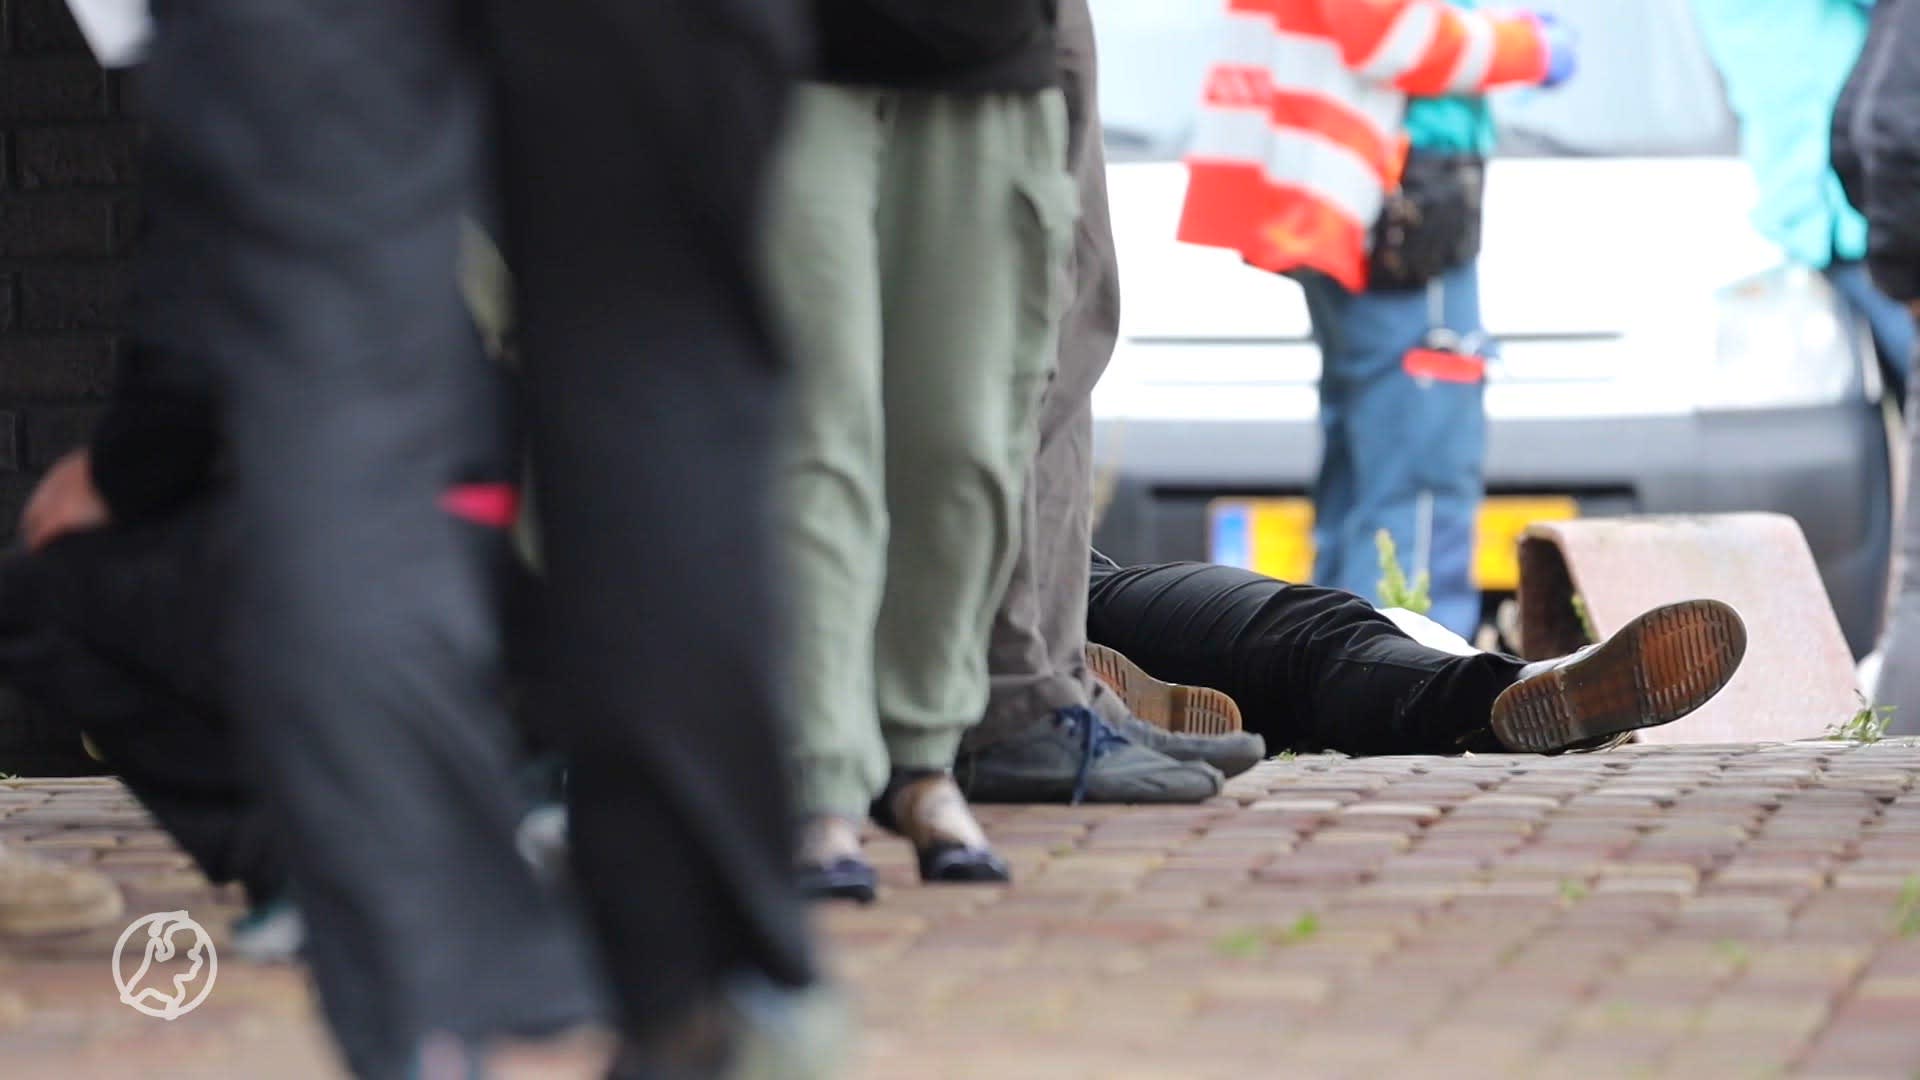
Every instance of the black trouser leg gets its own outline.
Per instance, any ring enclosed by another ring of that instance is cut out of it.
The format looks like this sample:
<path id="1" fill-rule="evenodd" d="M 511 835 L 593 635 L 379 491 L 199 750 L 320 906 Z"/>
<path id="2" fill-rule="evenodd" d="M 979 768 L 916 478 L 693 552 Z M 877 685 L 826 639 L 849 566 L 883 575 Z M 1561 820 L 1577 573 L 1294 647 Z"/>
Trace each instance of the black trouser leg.
<path id="1" fill-rule="evenodd" d="M 48 628 L 23 633 L 10 627 L 0 631 L 0 679 L 72 726 L 77 739 L 83 731 L 100 750 L 108 764 L 171 837 L 214 883 L 242 882 L 255 899 L 277 896 L 285 887 L 284 860 L 252 792 L 241 782 L 229 733 L 209 712 L 193 707 L 104 658 L 65 632 Z"/>
<path id="2" fill-rule="evenodd" d="M 479 410 L 478 357 L 453 276 L 461 212 L 469 203 L 481 129 L 481 86 L 451 0 L 366 5 L 345 0 L 171 0 L 154 6 L 158 31 L 143 78 L 154 155 L 146 178 L 153 223 L 138 295 L 142 340 L 207 358 L 222 383 L 234 469 L 236 526 L 243 541 L 234 577 L 235 716 L 278 835 L 285 839 L 323 1005 L 356 1071 L 373 1077 L 402 1076 L 429 1032 L 476 1035 L 577 1020 L 588 1010 L 588 981 L 572 928 L 513 850 L 517 810 L 509 766 L 512 739 L 498 697 L 498 629 L 484 570 L 437 499 L 467 464 L 462 430 Z"/>
<path id="3" fill-rule="evenodd" d="M 1421 646 L 1360 598 L 1341 591 L 1287 584 L 1243 569 L 1206 564 L 1182 563 L 1120 569 L 1096 555 L 1089 613 L 1089 640 L 1120 651 L 1157 678 L 1223 690 L 1239 704 L 1249 729 L 1264 735 L 1272 749 L 1333 750 L 1355 755 L 1459 752 L 1459 738 L 1486 728 L 1493 699 L 1513 681 L 1522 662 L 1498 654 L 1458 657 Z"/>
<path id="4" fill-rule="evenodd" d="M 55 544 L 39 556 L 16 551 L 0 557 L 0 677 L 36 704 L 88 734 L 129 788 L 213 882 L 241 881 L 256 900 L 278 894 L 285 886 L 285 864 L 256 799 L 238 769 L 231 732 L 215 702 L 183 696 L 178 687 L 157 677 L 152 662 L 167 652 L 164 642 L 175 634 L 210 642 L 201 634 L 215 599 L 192 590 L 199 581 L 181 565 L 178 574 L 154 563 L 157 549 L 171 554 L 205 539 L 197 515 L 161 526 L 78 536 Z M 183 686 L 205 685 L 197 676 L 211 664 L 193 658 L 173 672 Z M 150 617 L 156 605 L 169 609 L 164 622 Z M 100 631 L 110 644 L 104 651 L 92 631 Z"/>
<path id="5" fill-rule="evenodd" d="M 600 931 L 628 1033 L 644 1035 L 696 1003 L 731 974 L 758 972 L 795 986 L 813 978 L 802 904 L 790 882 L 792 823 L 773 686 L 776 626 L 769 552 L 767 475 L 778 371 L 755 265 L 762 184 L 800 34 L 797 4 L 741 0 L 506 0 L 493 6 L 505 133 L 504 192 L 509 260 L 515 265 L 548 602 L 536 705 L 568 732 L 574 863 Z"/>
<path id="6" fill-rule="evenodd" d="M 283 855 L 237 762 L 232 730 L 214 691 L 221 670 L 215 631 L 225 583 L 205 571 L 220 562 L 223 545 L 212 529 L 209 508 L 203 505 L 151 524 L 77 535 L 55 543 L 38 555 L 15 551 L 0 557 L 0 678 L 90 736 L 132 791 L 214 882 L 242 881 L 256 900 L 274 895 L 286 887 Z"/>

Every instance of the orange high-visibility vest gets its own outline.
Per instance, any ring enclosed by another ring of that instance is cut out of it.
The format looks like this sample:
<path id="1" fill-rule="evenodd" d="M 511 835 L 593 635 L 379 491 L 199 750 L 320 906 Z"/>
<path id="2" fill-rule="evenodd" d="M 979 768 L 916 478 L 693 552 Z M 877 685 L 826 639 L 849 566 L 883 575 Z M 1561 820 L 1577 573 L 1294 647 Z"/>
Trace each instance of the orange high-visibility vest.
<path id="1" fill-rule="evenodd" d="M 1322 271 L 1356 293 L 1365 287 L 1369 235 L 1387 193 L 1397 188 L 1408 148 L 1403 123 L 1407 97 L 1480 93 L 1500 85 L 1537 83 L 1546 76 L 1549 53 L 1539 23 L 1533 17 L 1460 10 L 1438 0 L 1228 0 L 1227 54 L 1210 69 L 1194 146 L 1187 157 L 1190 180 L 1178 233 L 1182 241 L 1236 250 L 1251 265 L 1279 273 L 1302 268 Z"/>

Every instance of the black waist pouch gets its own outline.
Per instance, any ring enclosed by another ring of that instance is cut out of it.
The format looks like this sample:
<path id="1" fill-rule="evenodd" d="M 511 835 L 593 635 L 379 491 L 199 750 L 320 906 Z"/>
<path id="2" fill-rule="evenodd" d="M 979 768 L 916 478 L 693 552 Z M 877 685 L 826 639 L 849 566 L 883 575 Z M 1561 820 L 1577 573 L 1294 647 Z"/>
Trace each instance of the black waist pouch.
<path id="1" fill-rule="evenodd" d="M 1476 258 L 1481 247 L 1485 160 L 1477 155 L 1424 153 L 1415 149 L 1408 157 L 1399 190 L 1389 193 L 1372 231 L 1372 248 L 1369 261 L 1369 288 L 1380 290 L 1422 289 L 1433 279 Z"/>

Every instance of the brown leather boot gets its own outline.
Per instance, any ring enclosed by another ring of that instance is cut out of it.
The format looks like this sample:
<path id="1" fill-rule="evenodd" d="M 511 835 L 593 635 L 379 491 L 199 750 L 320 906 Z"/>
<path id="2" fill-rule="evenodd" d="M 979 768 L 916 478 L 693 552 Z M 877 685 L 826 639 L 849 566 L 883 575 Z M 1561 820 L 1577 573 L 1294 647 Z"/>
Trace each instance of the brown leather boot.
<path id="1" fill-rule="evenodd" d="M 1640 616 L 1606 641 L 1560 658 L 1528 665 L 1494 703 L 1489 727 L 1504 748 L 1510 751 L 1553 753 L 1604 743 L 1626 732 L 1671 723 L 1704 705 L 1732 678 L 1745 652 L 1747 637 L 1743 621 L 1731 606 L 1715 600 L 1696 600 L 1660 607 Z"/>

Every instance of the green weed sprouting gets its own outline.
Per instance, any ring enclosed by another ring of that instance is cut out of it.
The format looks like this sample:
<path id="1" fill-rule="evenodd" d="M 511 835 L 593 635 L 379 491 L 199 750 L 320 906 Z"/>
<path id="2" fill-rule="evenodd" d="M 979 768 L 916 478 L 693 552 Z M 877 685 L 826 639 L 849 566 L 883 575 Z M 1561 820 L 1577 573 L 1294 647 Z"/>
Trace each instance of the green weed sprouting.
<path id="1" fill-rule="evenodd" d="M 1862 699 L 1861 708 L 1849 718 L 1829 728 L 1826 735 L 1829 740 L 1870 744 L 1880 741 L 1886 735 L 1895 711 L 1896 706 L 1875 706 Z"/>
<path id="2" fill-rule="evenodd" d="M 1212 945 L 1215 951 L 1224 956 L 1241 959 L 1250 959 L 1263 953 L 1270 947 L 1299 944 L 1313 939 L 1320 931 L 1320 919 L 1315 913 L 1302 914 L 1290 925 L 1280 926 L 1250 927 L 1229 932 L 1215 939 Z"/>
<path id="3" fill-rule="evenodd" d="M 1600 638 L 1584 596 L 1576 592 L 1571 595 L 1571 607 L 1581 627 L 1585 642 L 1591 644 L 1599 642 Z"/>
<path id="4" fill-rule="evenodd" d="M 1397 548 L 1388 530 L 1382 529 L 1376 533 L 1376 544 L 1382 576 L 1379 586 L 1382 608 L 1399 608 L 1423 615 L 1427 614 L 1432 607 L 1429 572 L 1422 570 L 1410 583 L 1398 559 Z"/>

